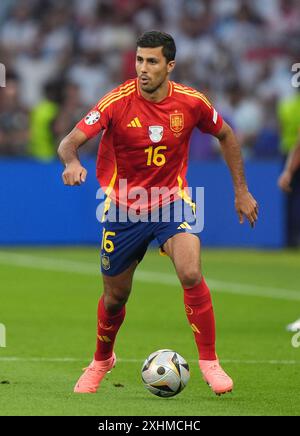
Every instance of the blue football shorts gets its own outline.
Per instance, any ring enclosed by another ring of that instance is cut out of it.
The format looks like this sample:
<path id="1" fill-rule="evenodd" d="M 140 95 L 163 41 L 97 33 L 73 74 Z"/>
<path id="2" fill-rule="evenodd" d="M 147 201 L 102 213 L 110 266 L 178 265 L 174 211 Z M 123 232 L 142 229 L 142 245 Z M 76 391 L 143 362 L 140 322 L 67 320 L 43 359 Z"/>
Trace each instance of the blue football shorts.
<path id="1" fill-rule="evenodd" d="M 140 216 L 140 220 L 136 222 L 129 221 L 127 218 L 125 222 L 119 219 L 119 208 L 113 204 L 103 217 L 103 226 L 101 252 L 101 270 L 104 275 L 115 276 L 127 269 L 135 260 L 139 263 L 143 258 L 147 250 L 148 246 L 153 240 L 157 240 L 159 245 L 161 254 L 165 254 L 163 250 L 163 245 L 168 239 L 176 234 L 183 233 L 199 234 L 193 230 L 193 225 L 196 220 L 196 206 L 194 202 L 187 203 L 182 200 L 178 200 L 164 207 L 158 208 L 151 214 L 150 212 Z M 113 208 L 115 208 L 115 212 L 113 214 Z"/>

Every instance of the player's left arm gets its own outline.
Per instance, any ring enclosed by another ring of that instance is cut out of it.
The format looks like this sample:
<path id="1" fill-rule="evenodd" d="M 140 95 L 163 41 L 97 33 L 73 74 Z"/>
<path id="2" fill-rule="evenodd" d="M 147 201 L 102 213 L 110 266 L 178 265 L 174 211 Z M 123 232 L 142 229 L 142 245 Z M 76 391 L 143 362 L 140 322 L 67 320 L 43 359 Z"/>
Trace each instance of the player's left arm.
<path id="1" fill-rule="evenodd" d="M 240 224 L 242 224 L 245 216 L 253 228 L 258 218 L 258 205 L 256 201 L 249 191 L 245 177 L 244 168 L 240 146 L 236 137 L 231 127 L 223 120 L 222 126 L 218 132 L 214 136 L 219 140 L 224 157 L 228 167 L 229 167 L 232 177 L 235 195 L 235 206 L 239 219 Z"/>

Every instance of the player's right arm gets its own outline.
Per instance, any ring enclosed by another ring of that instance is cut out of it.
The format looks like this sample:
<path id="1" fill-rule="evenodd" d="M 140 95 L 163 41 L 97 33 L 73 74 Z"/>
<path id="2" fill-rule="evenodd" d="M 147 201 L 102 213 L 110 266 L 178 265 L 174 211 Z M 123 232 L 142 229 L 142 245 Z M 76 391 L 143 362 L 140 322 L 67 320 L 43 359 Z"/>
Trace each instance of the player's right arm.
<path id="1" fill-rule="evenodd" d="M 285 167 L 278 180 L 278 186 L 284 191 L 288 193 L 292 190 L 290 185 L 292 181 L 293 177 L 295 173 L 300 167 L 300 139 L 299 142 L 297 146 L 292 150 L 290 152 L 287 158 L 286 162 Z"/>
<path id="2" fill-rule="evenodd" d="M 89 139 L 95 136 L 103 129 L 108 128 L 112 114 L 112 109 L 106 105 L 103 110 L 101 101 L 92 109 L 91 109 L 85 117 L 78 122 L 76 126 L 61 142 L 58 149 L 58 155 L 65 166 L 62 176 L 64 184 L 70 186 L 79 185 L 86 180 L 87 171 L 81 164 L 78 153 L 78 149 Z"/>
<path id="3" fill-rule="evenodd" d="M 78 155 L 78 151 L 79 147 L 83 145 L 88 139 L 87 135 L 81 130 L 76 127 L 61 141 L 58 150 L 58 155 L 63 164 L 64 164 L 65 168 L 62 174 L 62 178 L 65 185 L 73 186 L 78 185 L 85 181 L 87 174 L 87 170 L 81 165 L 80 160 Z"/>

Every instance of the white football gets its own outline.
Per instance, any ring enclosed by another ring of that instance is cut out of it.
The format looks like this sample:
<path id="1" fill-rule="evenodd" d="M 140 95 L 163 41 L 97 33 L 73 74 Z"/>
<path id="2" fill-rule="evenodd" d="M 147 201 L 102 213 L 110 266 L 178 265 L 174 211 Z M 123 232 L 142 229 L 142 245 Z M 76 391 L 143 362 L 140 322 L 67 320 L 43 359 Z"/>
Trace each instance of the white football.
<path id="1" fill-rule="evenodd" d="M 153 394 L 162 397 L 170 397 L 176 395 L 184 389 L 190 378 L 189 366 L 185 359 L 175 351 L 167 349 L 159 350 L 149 355 L 149 356 L 145 361 L 142 367 L 142 379 L 145 387 Z"/>

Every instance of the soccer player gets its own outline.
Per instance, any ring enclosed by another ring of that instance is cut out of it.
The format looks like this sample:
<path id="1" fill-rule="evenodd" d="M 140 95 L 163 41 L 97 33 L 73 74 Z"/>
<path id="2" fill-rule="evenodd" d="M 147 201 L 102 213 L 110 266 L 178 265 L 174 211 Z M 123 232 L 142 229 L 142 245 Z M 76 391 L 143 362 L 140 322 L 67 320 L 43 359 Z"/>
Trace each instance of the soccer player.
<path id="1" fill-rule="evenodd" d="M 300 86 L 292 97 L 283 100 L 279 102 L 277 110 L 280 132 L 280 150 L 287 158 L 284 172 L 280 178 L 280 184 L 282 189 L 289 192 L 286 201 L 287 218 L 286 223 L 287 245 L 291 247 L 297 247 L 300 242 L 300 222 L 299 218 L 300 210 L 300 167 L 297 171 L 297 145 L 300 139 L 299 135 L 300 131 Z M 290 162 L 296 165 L 296 169 L 290 166 Z M 291 179 L 292 175 L 292 190 L 290 186 Z"/>
<path id="2" fill-rule="evenodd" d="M 288 155 L 286 161 L 284 169 L 280 175 L 279 179 L 278 180 L 278 185 L 284 192 L 288 193 L 292 192 L 292 188 L 291 185 L 293 178 L 295 174 L 300 168 L 300 137 L 299 140 L 298 145 L 291 150 Z"/>
<path id="3" fill-rule="evenodd" d="M 297 171 L 299 173 L 300 167 L 300 140 L 299 138 L 298 145 L 289 152 L 284 169 L 281 174 L 278 180 L 278 185 L 283 191 L 287 193 L 291 193 L 292 189 L 291 185 L 293 181 L 293 177 Z M 287 325 L 287 330 L 293 332 L 297 332 L 300 328 L 300 318 L 293 322 Z M 300 221 L 300 216 L 299 219 Z"/>
<path id="4" fill-rule="evenodd" d="M 102 98 L 96 105 L 61 142 L 58 153 L 65 167 L 62 177 L 65 184 L 70 186 L 79 185 L 86 180 L 87 172 L 80 162 L 77 149 L 90 138 L 104 130 L 99 149 L 97 164 L 97 176 L 101 186 L 105 186 L 110 206 L 115 205 L 118 211 L 129 209 L 132 204 L 131 195 L 125 196 L 120 181 L 126 179 L 128 189 L 143 188 L 149 195 L 152 187 L 165 187 L 176 194 L 169 201 L 170 217 L 174 218 L 175 203 L 187 201 L 193 209 L 193 204 L 185 190 L 189 139 L 195 126 L 219 139 L 225 159 L 231 172 L 235 193 L 235 206 L 241 224 L 246 216 L 252 227 L 258 218 L 258 205 L 248 190 L 239 145 L 232 130 L 223 120 L 205 96 L 196 90 L 171 81 L 169 77 L 175 66 L 176 47 L 173 39 L 170 35 L 157 31 L 149 31 L 137 39 L 136 64 L 137 78 L 126 82 Z M 193 331 L 199 354 L 199 365 L 204 379 L 217 395 L 232 391 L 233 381 L 221 367 L 215 349 L 215 323 L 210 291 L 202 275 L 200 265 L 200 242 L 198 234 L 193 234 L 187 222 L 179 223 L 174 219 L 164 222 L 160 213 L 158 222 L 147 221 L 125 222 L 110 220 L 108 206 L 104 214 L 104 225 L 101 252 L 101 262 L 104 290 L 98 306 L 97 345 L 93 360 L 75 385 L 74 391 L 78 393 L 95 393 L 106 373 L 112 369 L 116 362 L 114 347 L 116 336 L 125 316 L 125 305 L 130 293 L 135 269 L 143 257 L 151 240 L 156 238 L 162 250 L 172 261 L 183 290 L 186 314 Z M 159 200 L 155 199 L 147 204 L 141 203 L 141 217 L 155 209 L 161 211 L 168 203 L 163 194 Z"/>

